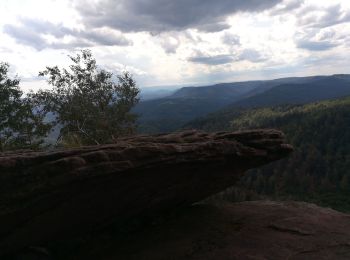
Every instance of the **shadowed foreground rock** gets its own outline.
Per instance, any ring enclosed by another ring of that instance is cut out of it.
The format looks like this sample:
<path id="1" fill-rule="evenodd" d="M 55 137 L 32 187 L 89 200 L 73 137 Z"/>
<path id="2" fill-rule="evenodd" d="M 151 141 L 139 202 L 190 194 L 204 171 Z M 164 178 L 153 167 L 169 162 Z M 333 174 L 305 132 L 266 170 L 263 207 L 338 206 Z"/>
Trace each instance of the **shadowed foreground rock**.
<path id="1" fill-rule="evenodd" d="M 61 241 L 69 238 L 83 236 L 104 228 L 113 223 L 127 220 L 134 217 L 152 215 L 174 208 L 190 205 L 224 189 L 233 185 L 245 171 L 284 157 L 293 150 L 285 141 L 282 133 L 275 130 L 256 130 L 243 132 L 207 134 L 202 132 L 190 131 L 165 135 L 133 137 L 119 140 L 116 144 L 101 146 L 94 146 L 56 152 L 0 154 L 0 255 L 15 252 L 30 246 L 44 246 L 55 241 Z"/>
<path id="2" fill-rule="evenodd" d="M 161 224 L 151 226 L 126 239 L 116 240 L 104 240 L 101 244 L 96 243 L 90 248 L 86 248 L 78 255 L 78 259 L 101 259 L 112 260 L 116 259 L 131 260 L 145 259 L 160 260 L 166 259 L 173 260 L 187 259 L 206 260 L 254 260 L 258 259 L 279 260 L 350 260 L 350 215 L 345 214 L 329 209 L 322 208 L 315 205 L 301 202 L 288 202 L 250 201 L 252 202 L 231 203 L 216 205 L 197 204 L 173 216 Z"/>

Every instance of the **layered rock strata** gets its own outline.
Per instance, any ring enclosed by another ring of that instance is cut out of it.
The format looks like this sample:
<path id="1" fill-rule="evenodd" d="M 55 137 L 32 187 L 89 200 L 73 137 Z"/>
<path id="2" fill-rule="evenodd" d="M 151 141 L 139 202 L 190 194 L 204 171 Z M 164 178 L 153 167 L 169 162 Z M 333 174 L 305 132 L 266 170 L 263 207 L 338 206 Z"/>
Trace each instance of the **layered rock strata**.
<path id="1" fill-rule="evenodd" d="M 169 209 L 191 205 L 234 184 L 245 171 L 285 157 L 292 151 L 292 147 L 287 144 L 282 133 L 276 130 L 256 130 L 240 132 L 205 133 L 196 131 L 187 131 L 164 135 L 142 136 L 119 139 L 115 144 L 85 147 L 60 151 L 42 152 L 23 152 L 0 154 L 0 254 L 7 254 L 31 246 L 44 245 L 52 241 L 58 241 L 87 234 L 103 228 L 117 221 L 121 223 L 126 220 L 137 216 L 158 214 Z"/>

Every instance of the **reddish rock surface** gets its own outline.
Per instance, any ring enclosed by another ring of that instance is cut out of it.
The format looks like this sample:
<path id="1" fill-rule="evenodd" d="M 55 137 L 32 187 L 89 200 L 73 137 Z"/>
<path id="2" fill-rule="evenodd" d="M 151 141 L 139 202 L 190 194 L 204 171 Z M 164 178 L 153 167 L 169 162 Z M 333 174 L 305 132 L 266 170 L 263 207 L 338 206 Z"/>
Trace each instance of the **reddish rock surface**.
<path id="1" fill-rule="evenodd" d="M 86 235 L 102 229 L 113 223 L 128 220 L 138 216 L 154 215 L 170 209 L 188 206 L 228 187 L 234 184 L 245 171 L 284 157 L 292 151 L 291 145 L 286 144 L 282 133 L 275 130 L 256 130 L 243 132 L 210 134 L 194 131 L 189 131 L 165 135 L 143 136 L 121 139 L 116 144 L 50 152 L 28 152 L 0 154 L 0 255 L 15 252 L 30 246 L 44 246 L 49 243 Z"/>
<path id="2" fill-rule="evenodd" d="M 350 215 L 345 214 L 329 209 L 322 208 L 315 205 L 301 202 L 288 202 L 252 201 L 251 202 L 229 203 L 218 205 L 195 205 L 176 215 L 161 224 L 152 226 L 124 240 L 106 240 L 97 248 L 86 248 L 84 253 L 79 254 L 79 259 L 127 259 L 131 260 L 142 259 L 161 260 L 159 259 L 177 260 L 181 259 L 212 260 L 224 259 L 231 260 L 254 260 L 258 259 L 275 260 L 345 260 L 350 259 Z"/>

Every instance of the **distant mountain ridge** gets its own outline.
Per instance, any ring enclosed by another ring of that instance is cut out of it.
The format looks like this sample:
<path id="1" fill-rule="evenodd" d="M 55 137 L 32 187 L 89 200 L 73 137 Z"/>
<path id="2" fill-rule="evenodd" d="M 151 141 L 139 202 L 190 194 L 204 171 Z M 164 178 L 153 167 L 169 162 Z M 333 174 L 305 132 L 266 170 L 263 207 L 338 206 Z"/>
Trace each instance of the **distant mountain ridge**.
<path id="1" fill-rule="evenodd" d="M 206 86 L 198 87 L 184 87 L 178 90 L 167 98 L 206 98 L 210 97 L 212 99 L 222 99 L 224 100 L 232 98 L 237 98 L 235 97 L 248 93 L 257 87 L 262 83 L 259 81 L 247 81 L 249 82 L 228 83 L 224 83 Z"/>
<path id="2" fill-rule="evenodd" d="M 323 79 L 318 79 L 304 83 L 296 83 L 282 84 L 267 90 L 263 92 L 238 101 L 231 104 L 230 107 L 240 107 L 245 108 L 260 107 L 290 104 L 301 104 L 328 99 L 332 99 L 350 95 L 350 80 L 342 79 L 335 76 L 331 76 Z"/>
<path id="3" fill-rule="evenodd" d="M 177 90 L 168 96 L 157 99 L 142 101 L 132 110 L 139 115 L 139 132 L 144 133 L 169 132 L 179 129 L 183 125 L 190 121 L 227 107 L 258 107 L 283 104 L 303 104 L 305 103 L 350 95 L 350 75 L 346 74 L 336 74 L 338 75 L 326 76 L 293 77 L 270 80 L 262 80 L 241 82 L 225 83 L 199 87 L 184 87 Z"/>

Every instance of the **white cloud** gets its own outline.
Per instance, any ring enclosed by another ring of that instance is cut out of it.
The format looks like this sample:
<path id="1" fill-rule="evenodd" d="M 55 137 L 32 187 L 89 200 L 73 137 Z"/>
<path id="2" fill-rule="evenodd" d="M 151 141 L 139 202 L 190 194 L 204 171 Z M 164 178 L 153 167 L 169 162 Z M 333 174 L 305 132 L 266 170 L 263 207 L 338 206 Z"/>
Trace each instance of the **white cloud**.
<path id="1" fill-rule="evenodd" d="M 40 51 L 46 48 L 59 49 L 82 48 L 102 45 L 111 46 L 117 45 L 118 46 L 132 45 L 132 42 L 126 38 L 123 34 L 117 31 L 106 28 L 92 29 L 91 30 L 70 28 L 66 27 L 62 24 L 55 24 L 48 21 L 25 18 L 20 19 L 20 25 L 5 24 L 3 27 L 3 32 L 15 39 L 18 43 L 30 46 Z"/>
<path id="2" fill-rule="evenodd" d="M 298 22 L 299 26 L 305 26 L 311 28 L 319 28 L 317 29 L 329 27 L 336 25 L 350 22 L 350 9 L 344 9 L 340 3 L 323 8 L 318 6 L 307 6 L 301 10 L 299 14 L 300 18 Z"/>
<path id="3" fill-rule="evenodd" d="M 110 0 L 90 1 L 76 0 L 76 10 L 81 14 L 84 23 L 92 27 L 96 27 L 107 26 L 118 30 L 130 32 L 148 31 L 155 32 L 162 32 L 172 30 L 182 30 L 191 28 L 195 28 L 207 32 L 212 32 L 219 31 L 229 28 L 225 21 L 228 16 L 241 11 L 252 12 L 256 12 L 268 9 L 278 4 L 282 0 L 247 0 L 243 1 L 239 0 L 176 0 L 118 0 L 120 1 Z"/>
<path id="4" fill-rule="evenodd" d="M 209 84 L 214 82 L 299 75 L 306 75 L 310 73 L 345 72 L 349 66 L 350 62 L 344 54 L 350 51 L 350 1 L 304 0 L 263 1 L 257 0 L 242 1 L 222 0 L 218 1 L 204 0 L 177 1 L 125 0 L 116 1 L 106 0 L 75 1 L 65 0 L 14 0 L 0 2 L 0 61 L 8 61 L 21 78 L 24 88 L 45 87 L 45 82 L 37 80 L 37 74 L 47 66 L 59 65 L 64 67 L 70 64 L 66 54 L 72 54 L 77 49 L 87 47 L 91 49 L 99 64 L 114 71 L 127 70 L 131 71 L 141 86 L 188 84 Z"/>

